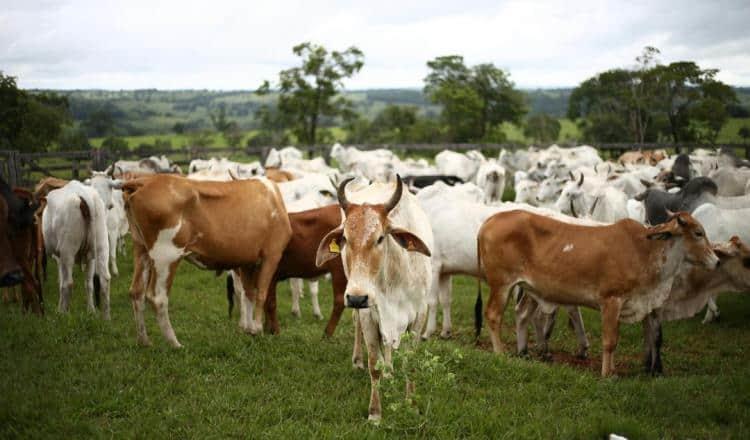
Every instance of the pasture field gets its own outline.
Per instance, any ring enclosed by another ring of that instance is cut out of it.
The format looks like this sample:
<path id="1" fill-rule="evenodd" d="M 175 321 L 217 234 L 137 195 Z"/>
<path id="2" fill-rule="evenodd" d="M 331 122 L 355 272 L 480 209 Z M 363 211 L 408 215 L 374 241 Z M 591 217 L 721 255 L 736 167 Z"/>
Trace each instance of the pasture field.
<path id="1" fill-rule="evenodd" d="M 145 316 L 153 347 L 137 347 L 128 290 L 132 265 L 128 255 L 119 259 L 121 275 L 112 284 L 112 322 L 105 322 L 87 312 L 78 269 L 70 315 L 57 314 L 57 277 L 53 259 L 45 286 L 46 315 L 42 318 L 22 314 L 17 304 L 0 304 L 0 438 L 106 438 L 395 438 L 603 438 L 612 431 L 633 438 L 748 438 L 750 434 L 750 298 L 739 296 L 720 297 L 721 321 L 703 326 L 698 318 L 665 324 L 665 376 L 654 378 L 641 373 L 641 325 L 624 325 L 616 357 L 619 378 L 599 378 L 601 348 L 598 312 L 584 310 L 584 319 L 592 345 L 590 361 L 573 361 L 575 341 L 561 314 L 552 342 L 556 361 L 551 363 L 489 353 L 489 338 L 485 328 L 478 348 L 473 341 L 473 306 L 476 293 L 476 281 L 461 277 L 454 281 L 454 339 L 434 340 L 419 345 L 411 357 L 397 357 L 395 377 L 382 385 L 384 418 L 379 426 L 367 423 L 369 376 L 351 367 L 352 324 L 347 310 L 333 339 L 322 339 L 324 323 L 312 317 L 308 294 L 302 301 L 302 318 L 291 317 L 288 283 L 280 284 L 278 303 L 282 334 L 252 337 L 239 331 L 236 316 L 228 320 L 223 278 L 182 263 L 171 294 L 171 319 L 184 349 L 170 349 L 161 336 L 150 307 Z M 403 359 L 408 360 L 417 389 L 416 406 L 405 404 L 403 390 L 398 384 Z M 330 283 L 322 282 L 320 300 L 325 316 L 331 309 Z M 509 326 L 503 335 L 508 344 L 514 344 L 514 333 Z"/>

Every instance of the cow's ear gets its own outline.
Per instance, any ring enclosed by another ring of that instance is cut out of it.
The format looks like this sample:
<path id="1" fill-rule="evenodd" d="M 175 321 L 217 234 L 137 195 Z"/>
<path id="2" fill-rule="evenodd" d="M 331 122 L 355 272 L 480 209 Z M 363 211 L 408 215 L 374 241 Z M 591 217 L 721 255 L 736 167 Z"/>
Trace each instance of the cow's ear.
<path id="1" fill-rule="evenodd" d="M 674 236 L 673 235 L 670 231 L 657 231 L 659 232 L 655 232 L 647 234 L 647 239 L 652 240 L 666 240 Z"/>
<path id="2" fill-rule="evenodd" d="M 431 252 L 421 239 L 414 234 L 401 228 L 394 227 L 389 229 L 388 233 L 392 236 L 399 245 L 408 251 L 413 252 L 417 252 L 429 257 L 431 256 Z"/>
<path id="3" fill-rule="evenodd" d="M 320 267 L 329 261 L 339 256 L 341 251 L 341 241 L 343 237 L 343 226 L 339 226 L 339 227 L 329 232 L 321 241 L 318 247 L 316 255 L 316 266 Z"/>

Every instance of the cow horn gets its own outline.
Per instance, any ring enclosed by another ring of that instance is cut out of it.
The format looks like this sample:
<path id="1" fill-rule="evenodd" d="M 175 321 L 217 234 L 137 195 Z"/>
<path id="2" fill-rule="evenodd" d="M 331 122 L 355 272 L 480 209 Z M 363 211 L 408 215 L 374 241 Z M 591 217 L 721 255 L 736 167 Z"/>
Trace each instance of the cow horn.
<path id="1" fill-rule="evenodd" d="M 349 177 L 342 182 L 338 187 L 337 192 L 337 196 L 339 203 L 340 207 L 346 212 L 349 205 L 349 203 L 346 197 L 345 190 L 346 185 L 354 179 L 354 177 Z"/>
<path id="2" fill-rule="evenodd" d="M 578 216 L 574 208 L 574 206 L 572 198 L 570 200 L 569 198 L 570 207 L 573 218 L 574 217 L 578 218 Z"/>
<path id="3" fill-rule="evenodd" d="M 581 172 L 581 176 L 579 181 L 578 184 L 579 187 L 582 186 L 584 179 L 584 174 L 582 173 Z"/>
<path id="4" fill-rule="evenodd" d="M 569 171 L 569 174 L 571 181 L 575 181 L 575 178 L 572 172 L 573 171 Z"/>
<path id="5" fill-rule="evenodd" d="M 108 177 L 113 178 L 116 166 L 116 161 L 113 161 L 110 167 L 109 166 L 109 171 L 106 173 Z"/>
<path id="6" fill-rule="evenodd" d="M 596 197 L 590 209 L 589 216 L 593 216 L 594 211 L 598 201 L 600 197 Z"/>
<path id="7" fill-rule="evenodd" d="M 400 200 L 402 195 L 403 185 L 401 180 L 400 175 L 396 174 L 396 188 L 394 193 L 388 202 L 384 205 L 386 213 L 389 213 L 397 205 Z"/>

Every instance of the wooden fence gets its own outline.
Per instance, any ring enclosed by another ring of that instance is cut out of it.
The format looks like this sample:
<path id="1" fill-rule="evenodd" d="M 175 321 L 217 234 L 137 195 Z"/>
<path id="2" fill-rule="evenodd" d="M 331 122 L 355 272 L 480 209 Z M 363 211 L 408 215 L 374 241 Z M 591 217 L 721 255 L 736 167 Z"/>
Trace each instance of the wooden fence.
<path id="1" fill-rule="evenodd" d="M 78 179 L 88 176 L 91 170 L 103 170 L 110 164 L 117 160 L 136 160 L 144 157 L 165 155 L 173 162 L 185 167 L 194 159 L 207 159 L 211 157 L 255 157 L 264 162 L 272 146 L 265 147 L 235 147 L 217 148 L 195 147 L 164 149 L 130 150 L 121 154 L 116 154 L 105 149 L 93 149 L 88 151 L 25 153 L 14 150 L 0 150 L 0 176 L 12 185 L 30 187 L 43 176 L 51 176 Z M 392 145 L 374 144 L 353 145 L 362 150 L 385 148 L 391 150 L 400 155 L 430 155 L 446 149 L 457 151 L 480 150 L 488 154 L 497 154 L 501 149 L 512 150 L 528 148 L 521 144 L 442 144 L 396 144 Z M 594 145 L 606 158 L 615 158 L 626 151 L 664 149 L 674 152 L 689 152 L 698 148 L 714 149 L 720 147 L 725 147 L 744 152 L 745 157 L 750 159 L 750 144 L 727 144 L 717 145 L 695 144 L 682 144 L 678 145 L 663 143 L 645 144 L 620 143 Z M 321 156 L 329 163 L 331 145 L 297 146 L 310 157 Z M 561 144 L 562 148 L 573 146 Z"/>

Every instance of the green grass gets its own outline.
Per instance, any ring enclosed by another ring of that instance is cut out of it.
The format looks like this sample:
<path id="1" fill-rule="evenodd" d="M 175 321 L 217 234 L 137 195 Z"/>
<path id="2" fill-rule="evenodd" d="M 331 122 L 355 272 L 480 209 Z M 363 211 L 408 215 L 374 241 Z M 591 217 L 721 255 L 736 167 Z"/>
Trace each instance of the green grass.
<path id="1" fill-rule="evenodd" d="M 391 393 L 384 403 L 384 422 L 376 427 L 366 421 L 370 385 L 367 373 L 351 368 L 352 325 L 347 311 L 333 339 L 321 339 L 324 323 L 313 318 L 308 296 L 302 299 L 302 319 L 291 317 L 288 285 L 283 283 L 278 293 L 282 334 L 251 337 L 239 331 L 236 318 L 227 319 L 223 279 L 184 263 L 180 266 L 171 295 L 171 319 L 184 349 L 170 349 L 161 336 L 150 307 L 147 311 L 147 324 L 154 346 L 146 349 L 135 345 L 135 328 L 127 292 L 132 268 L 128 257 L 120 258 L 121 275 L 112 284 L 112 322 L 87 314 L 78 269 L 71 314 L 57 314 L 56 270 L 52 261 L 45 288 L 47 314 L 42 318 L 23 315 L 15 303 L 0 306 L 0 438 L 80 437 L 175 438 L 356 438 L 420 437 L 425 438 L 602 438 L 612 431 L 634 438 L 747 438 L 750 433 L 750 365 L 748 361 L 750 301 L 742 296 L 721 297 L 722 319 L 718 324 L 702 325 L 699 318 L 665 324 L 665 377 L 654 378 L 641 374 L 641 326 L 624 324 L 616 358 L 620 378 L 599 378 L 600 329 L 598 312 L 586 310 L 583 315 L 592 344 L 590 363 L 577 366 L 491 354 L 485 329 L 480 349 L 472 341 L 472 314 L 476 283 L 469 278 L 454 280 L 454 337 L 451 341 L 433 340 L 421 346 L 450 364 L 455 380 L 438 386 L 427 375 L 417 386 L 420 413 L 403 410 L 401 393 Z M 556 352 L 574 353 L 575 341 L 562 316 L 551 345 Z M 326 315 L 331 309 L 330 284 L 321 283 L 321 305 Z M 508 344 L 513 342 L 512 330 L 503 334 Z"/>

